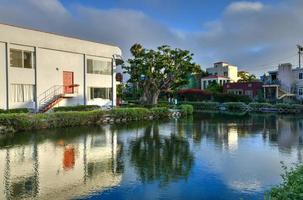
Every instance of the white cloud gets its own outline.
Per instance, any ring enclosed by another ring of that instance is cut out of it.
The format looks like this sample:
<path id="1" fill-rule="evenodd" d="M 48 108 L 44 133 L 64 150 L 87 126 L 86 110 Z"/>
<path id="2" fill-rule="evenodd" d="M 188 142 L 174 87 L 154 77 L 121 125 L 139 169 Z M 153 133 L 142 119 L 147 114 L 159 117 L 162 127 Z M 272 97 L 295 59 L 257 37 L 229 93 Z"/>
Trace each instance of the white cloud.
<path id="1" fill-rule="evenodd" d="M 261 11 L 263 9 L 264 5 L 260 2 L 254 2 L 244 1 L 240 1 L 238 2 L 234 2 L 229 5 L 226 9 L 227 12 L 229 13 L 242 12 L 257 11 Z"/>
<path id="2" fill-rule="evenodd" d="M 280 60 L 296 55 L 296 43 L 303 43 L 303 32 L 302 1 L 298 0 L 291 0 L 286 3 L 274 5 L 263 4 L 258 2 L 248 2 L 244 1 L 232 3 L 226 7 L 222 14 L 217 20 L 206 23 L 201 31 L 193 33 L 173 29 L 153 19 L 140 11 L 124 9 L 115 9 L 105 10 L 92 8 L 80 5 L 70 5 L 67 10 L 59 0 L 0 0 L 0 22 L 32 27 L 46 31 L 50 31 L 105 43 L 117 45 L 121 47 L 126 58 L 129 56 L 129 49 L 132 44 L 138 42 L 149 48 L 153 48 L 163 44 L 165 44 L 190 50 L 195 54 L 195 60 L 205 68 L 210 66 L 218 60 L 226 60 L 233 64 L 240 66 L 242 69 L 251 71 L 260 74 L 281 62 L 292 62 L 296 65 L 296 60 Z M 261 64 L 269 64 L 264 66 Z"/>

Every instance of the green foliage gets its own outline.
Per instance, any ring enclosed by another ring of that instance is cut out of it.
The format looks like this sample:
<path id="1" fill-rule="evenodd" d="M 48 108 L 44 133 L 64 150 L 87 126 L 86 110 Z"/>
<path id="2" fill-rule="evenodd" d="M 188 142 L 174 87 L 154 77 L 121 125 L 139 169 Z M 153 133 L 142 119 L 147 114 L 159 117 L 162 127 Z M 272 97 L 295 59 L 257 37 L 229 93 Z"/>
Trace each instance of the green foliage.
<path id="1" fill-rule="evenodd" d="M 56 107 L 53 109 L 55 113 L 56 112 L 60 112 L 75 111 L 88 111 L 100 109 L 100 107 L 96 105 L 79 105 L 77 106 L 70 106 L 60 107 Z"/>
<path id="2" fill-rule="evenodd" d="M 257 111 L 260 109 L 268 108 L 272 108 L 275 107 L 271 104 L 267 103 L 251 103 L 248 105 L 252 110 Z"/>
<path id="3" fill-rule="evenodd" d="M 133 120 L 142 119 L 146 117 L 150 116 L 151 112 L 150 113 L 149 109 L 143 108 L 116 108 L 112 110 L 110 115 L 114 118 L 117 119 L 122 119 L 124 118 Z"/>
<path id="4" fill-rule="evenodd" d="M 189 104 L 184 104 L 180 105 L 181 114 L 184 116 L 192 115 L 194 110 L 193 106 Z"/>
<path id="5" fill-rule="evenodd" d="M 182 102 L 182 104 L 188 104 L 193 106 L 194 110 L 202 111 L 205 110 L 218 110 L 220 105 L 218 102 Z"/>
<path id="6" fill-rule="evenodd" d="M 140 44 L 134 44 L 130 50 L 133 57 L 128 60 L 129 65 L 122 66 L 123 68 L 130 76 L 129 82 L 134 84 L 138 86 L 138 88 L 143 88 L 143 92 L 141 98 L 143 104 L 156 104 L 157 102 L 160 91 L 165 90 L 165 91 L 174 90 L 179 87 L 188 83 L 188 75 L 196 72 L 200 67 L 196 65 L 193 61 L 192 55 L 189 51 L 178 49 L 172 49 L 168 46 L 164 45 L 159 47 L 155 50 L 143 48 Z"/>
<path id="7" fill-rule="evenodd" d="M 29 110 L 26 108 L 19 108 L 15 109 L 11 109 L 7 110 L 0 109 L 0 114 L 4 114 L 19 113 L 29 113 Z"/>
<path id="8" fill-rule="evenodd" d="M 0 114 L 0 124 L 7 126 L 12 127 L 16 130 L 20 131 L 31 130 L 50 128 L 65 127 L 69 127 L 94 124 L 103 116 L 105 112 L 100 110 L 100 111 L 75 112 L 62 112 L 43 114 L 23 114 L 25 113 L 17 114 Z"/>
<path id="9" fill-rule="evenodd" d="M 238 111 L 242 110 L 242 111 L 247 109 L 248 107 L 245 103 L 241 102 L 226 102 L 228 103 L 224 103 L 223 105 L 227 110 L 232 111 Z"/>
<path id="10" fill-rule="evenodd" d="M 237 82 L 249 82 L 256 81 L 257 79 L 255 75 L 253 74 L 249 74 L 249 73 L 244 71 L 240 71 L 239 73 L 238 71 L 238 77 L 240 77 L 239 81 Z"/>
<path id="11" fill-rule="evenodd" d="M 150 110 L 152 114 L 155 118 L 165 118 L 169 116 L 169 112 L 168 107 L 155 107 Z"/>
<path id="12" fill-rule="evenodd" d="M 228 94 L 215 93 L 214 95 L 213 93 L 213 101 L 222 103 L 225 102 L 241 102 L 248 103 L 252 101 L 252 99 L 248 96 L 244 95 L 240 95 Z"/>
<path id="13" fill-rule="evenodd" d="M 282 176 L 283 181 L 280 185 L 273 188 L 266 195 L 265 199 L 272 200 L 299 200 L 303 199 L 303 165 L 299 165 L 294 168 L 289 169 L 285 166 L 283 166 L 285 172 Z"/>
<path id="14" fill-rule="evenodd" d="M 209 84 L 207 88 L 206 89 L 207 92 L 216 93 L 222 93 L 223 91 L 223 86 L 221 86 L 216 82 Z"/>

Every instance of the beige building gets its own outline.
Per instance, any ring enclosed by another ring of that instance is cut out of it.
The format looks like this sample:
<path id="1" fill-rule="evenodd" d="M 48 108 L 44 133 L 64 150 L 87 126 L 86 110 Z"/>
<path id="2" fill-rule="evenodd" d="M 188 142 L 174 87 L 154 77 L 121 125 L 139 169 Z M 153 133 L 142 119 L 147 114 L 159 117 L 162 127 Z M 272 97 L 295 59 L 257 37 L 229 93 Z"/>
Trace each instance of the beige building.
<path id="1" fill-rule="evenodd" d="M 210 68 L 207 68 L 206 71 L 207 72 L 211 75 L 222 76 L 229 78 L 230 82 L 237 82 L 239 80 L 238 75 L 238 67 L 236 66 L 231 65 L 225 62 L 216 62 L 218 63 L 214 63 L 214 67 Z"/>
<path id="2" fill-rule="evenodd" d="M 116 99 L 115 74 L 116 64 L 121 63 L 121 50 L 117 47 L 79 39 L 28 29 L 2 24 L 0 26 L 0 109 L 27 108 L 39 111 L 46 111 L 55 106 L 85 105 L 114 106 Z"/>

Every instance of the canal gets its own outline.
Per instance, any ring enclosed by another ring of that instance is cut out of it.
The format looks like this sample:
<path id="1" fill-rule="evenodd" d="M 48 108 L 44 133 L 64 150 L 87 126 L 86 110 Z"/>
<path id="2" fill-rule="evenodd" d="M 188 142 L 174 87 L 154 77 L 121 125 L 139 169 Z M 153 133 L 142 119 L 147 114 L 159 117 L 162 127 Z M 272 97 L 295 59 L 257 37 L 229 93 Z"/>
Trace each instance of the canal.
<path id="1" fill-rule="evenodd" d="M 264 193 L 274 185 L 281 183 L 282 161 L 287 167 L 303 161 L 303 115 L 247 114 L 240 115 L 201 113 L 186 119 L 175 119 L 157 122 L 139 122 L 117 125 L 108 125 L 100 127 L 87 127 L 49 130 L 27 133 L 18 133 L 13 136 L 0 136 L 0 199 L 152 199 L 263 199 Z"/>

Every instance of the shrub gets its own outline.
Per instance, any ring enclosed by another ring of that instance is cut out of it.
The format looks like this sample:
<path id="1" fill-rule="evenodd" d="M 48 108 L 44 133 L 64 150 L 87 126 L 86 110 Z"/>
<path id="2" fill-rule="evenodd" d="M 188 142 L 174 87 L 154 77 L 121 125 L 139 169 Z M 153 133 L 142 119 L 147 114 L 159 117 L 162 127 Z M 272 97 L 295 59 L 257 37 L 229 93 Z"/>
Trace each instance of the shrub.
<path id="1" fill-rule="evenodd" d="M 211 100 L 211 93 L 198 89 L 186 89 L 178 91 L 177 96 L 178 94 L 178 99 L 184 101 L 206 101 Z"/>
<path id="2" fill-rule="evenodd" d="M 218 110 L 220 105 L 219 103 L 215 102 L 182 102 L 182 104 L 187 104 L 192 105 L 194 110 Z"/>
<path id="3" fill-rule="evenodd" d="M 275 200 L 294 199 L 294 200 L 298 199 L 298 200 L 303 198 L 303 165 L 299 166 L 295 166 L 297 167 L 289 170 L 284 166 L 285 173 L 282 176 L 283 182 L 278 186 L 273 188 L 266 194 L 266 198 L 265 199 Z"/>
<path id="4" fill-rule="evenodd" d="M 146 117 L 150 116 L 151 112 L 149 109 L 145 108 L 114 108 L 110 113 L 111 116 L 116 119 L 120 119 L 124 118 L 131 119 L 144 119 L 142 118 Z"/>
<path id="5" fill-rule="evenodd" d="M 213 101 L 222 103 L 227 102 L 241 102 L 248 103 L 252 101 L 252 100 L 249 96 L 243 95 L 226 94 L 219 93 L 215 93 L 214 95 L 213 93 Z"/>
<path id="6" fill-rule="evenodd" d="M 245 103 L 239 102 L 227 102 L 229 103 L 224 103 L 223 105 L 227 110 L 232 111 L 245 110 L 247 109 L 247 105 Z"/>
<path id="7" fill-rule="evenodd" d="M 185 116 L 190 115 L 194 114 L 193 113 L 193 106 L 188 104 L 182 104 L 184 105 L 180 105 L 181 114 Z"/>
<path id="8" fill-rule="evenodd" d="M 55 113 L 56 112 L 60 112 L 75 111 L 88 111 L 100 109 L 100 107 L 96 105 L 79 105 L 77 106 L 70 106 L 60 107 L 56 107 L 53 109 Z"/>
<path id="9" fill-rule="evenodd" d="M 167 107 L 157 107 L 153 108 L 150 110 L 153 116 L 153 117 L 158 118 L 164 118 L 169 116 L 169 111 Z"/>
<path id="10" fill-rule="evenodd" d="M 268 103 L 251 103 L 247 105 L 249 106 L 249 107 L 254 110 L 258 110 L 264 108 L 273 108 L 273 105 Z"/>
<path id="11" fill-rule="evenodd" d="M 294 105 L 293 104 L 279 103 L 273 106 L 276 108 L 281 109 L 294 109 Z"/>
<path id="12" fill-rule="evenodd" d="M 29 110 L 26 108 L 19 108 L 15 109 L 11 109 L 7 110 L 0 109 L 0 114 L 4 114 L 17 113 L 29 113 Z"/>

